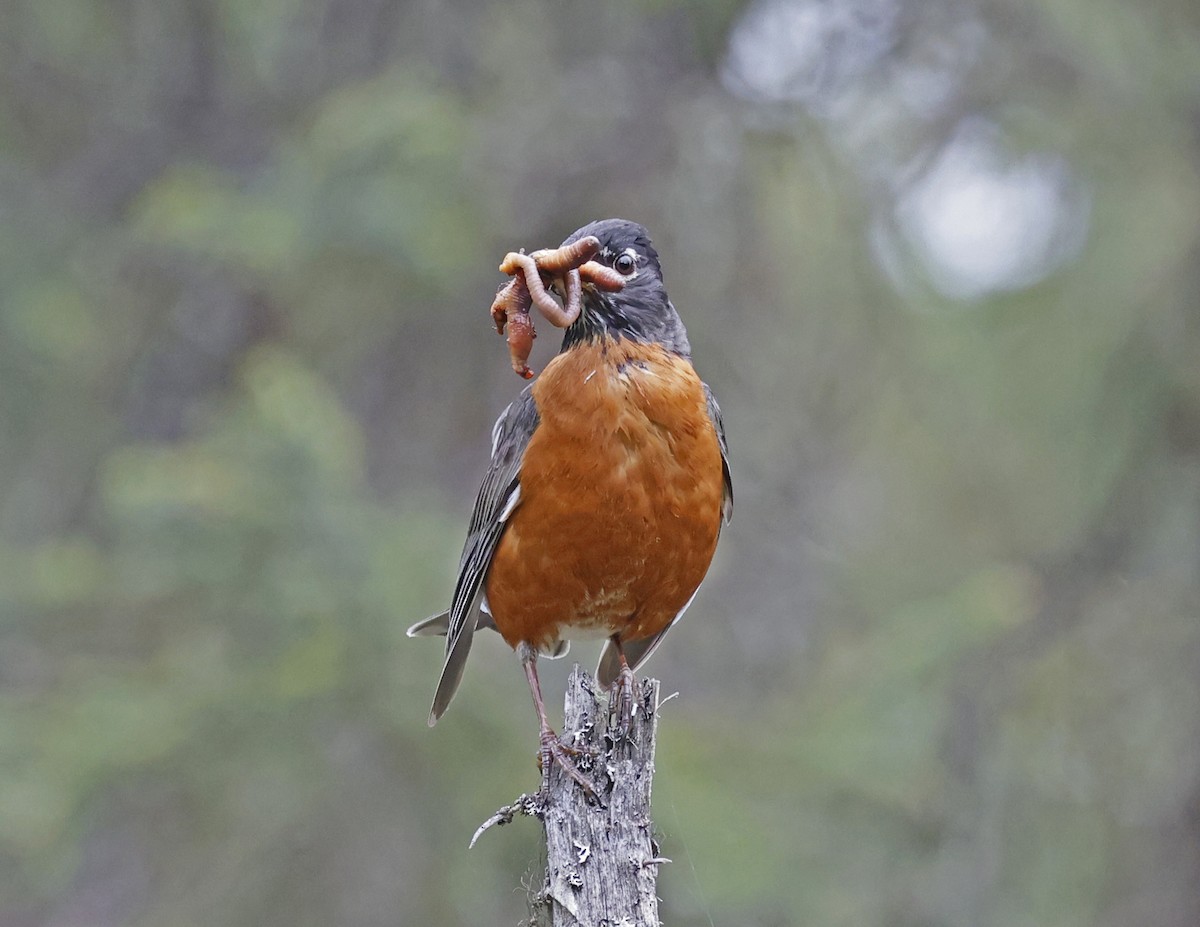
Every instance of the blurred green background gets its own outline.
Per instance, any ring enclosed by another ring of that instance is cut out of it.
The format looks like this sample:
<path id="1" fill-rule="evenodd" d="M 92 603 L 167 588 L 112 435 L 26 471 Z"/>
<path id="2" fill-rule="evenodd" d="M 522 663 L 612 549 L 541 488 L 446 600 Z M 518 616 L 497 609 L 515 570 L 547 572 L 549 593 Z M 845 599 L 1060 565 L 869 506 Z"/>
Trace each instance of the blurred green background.
<path id="1" fill-rule="evenodd" d="M 468 853 L 474 826 L 534 782 L 535 719 L 517 662 L 494 634 L 479 641 L 457 703 L 434 731 L 424 725 L 442 649 L 402 637 L 407 624 L 445 606 L 494 417 L 521 387 L 486 316 L 505 250 L 552 245 L 591 218 L 625 215 L 650 227 L 702 373 L 721 398 L 733 451 L 737 509 L 701 596 L 648 669 L 681 696 L 664 706 L 655 806 L 665 856 L 660 892 L 668 924 L 1193 927 L 1200 917 L 1200 15 L 1196 0 L 810 0 L 455 3 L 352 0 L 9 0 L 0 6 L 0 918 L 5 927 L 515 925 L 539 841 L 531 821 L 491 832 Z M 566 666 L 549 664 L 543 678 L 556 704 Z M 557 346 L 544 325 L 535 366 Z"/>

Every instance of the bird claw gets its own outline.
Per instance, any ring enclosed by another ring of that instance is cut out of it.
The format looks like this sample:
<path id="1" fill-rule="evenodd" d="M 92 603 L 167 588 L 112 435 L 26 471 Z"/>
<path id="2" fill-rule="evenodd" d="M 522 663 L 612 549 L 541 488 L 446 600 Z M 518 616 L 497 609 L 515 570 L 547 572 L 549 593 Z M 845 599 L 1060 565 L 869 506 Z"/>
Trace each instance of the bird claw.
<path id="1" fill-rule="evenodd" d="M 547 727 L 541 731 L 538 763 L 542 778 L 541 791 L 549 793 L 549 784 L 550 766 L 552 762 L 557 764 L 569 778 L 577 784 L 589 795 L 595 797 L 596 791 L 594 786 L 579 770 L 570 756 L 590 755 L 595 756 L 599 752 L 586 748 L 581 748 L 565 744 L 553 730 Z"/>
<path id="2" fill-rule="evenodd" d="M 627 664 L 623 664 L 617 677 L 613 684 L 611 704 L 617 706 L 619 727 L 622 734 L 628 738 L 633 726 L 633 720 L 636 708 L 635 697 L 637 681 L 633 671 Z"/>

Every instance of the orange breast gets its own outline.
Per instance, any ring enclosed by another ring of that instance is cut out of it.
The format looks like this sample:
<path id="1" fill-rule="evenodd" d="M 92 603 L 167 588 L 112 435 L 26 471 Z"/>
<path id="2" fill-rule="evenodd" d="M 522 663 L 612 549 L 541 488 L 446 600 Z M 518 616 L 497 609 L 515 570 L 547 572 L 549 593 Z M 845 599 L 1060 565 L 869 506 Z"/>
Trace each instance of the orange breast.
<path id="1" fill-rule="evenodd" d="M 620 635 L 626 641 L 655 635 L 671 621 L 694 593 L 711 562 L 720 526 L 723 485 L 720 450 L 700 381 L 690 363 L 658 347 L 621 339 L 577 346 L 553 359 L 532 389 L 542 419 L 528 447 L 521 471 L 521 498 L 500 542 L 486 582 L 487 598 L 496 626 L 510 646 L 524 641 L 541 647 L 564 637 Z"/>

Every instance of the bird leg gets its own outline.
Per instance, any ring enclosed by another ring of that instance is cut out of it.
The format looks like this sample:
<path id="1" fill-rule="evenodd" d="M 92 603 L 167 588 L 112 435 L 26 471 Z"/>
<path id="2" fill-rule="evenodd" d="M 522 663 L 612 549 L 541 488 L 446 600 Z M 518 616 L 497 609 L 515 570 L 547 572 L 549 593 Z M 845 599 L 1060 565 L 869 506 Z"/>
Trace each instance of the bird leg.
<path id="1" fill-rule="evenodd" d="M 614 634 L 610 639 L 618 655 L 621 668 L 618 676 L 614 683 L 613 697 L 619 700 L 619 717 L 623 733 L 628 734 L 632 725 L 634 706 L 634 697 L 637 683 L 634 673 L 628 663 L 619 635 Z"/>
<path id="2" fill-rule="evenodd" d="M 569 757 L 570 753 L 581 752 L 565 744 L 551 727 L 548 721 L 536 667 L 537 650 L 523 641 L 517 647 L 534 702 L 539 721 L 540 733 L 539 761 L 542 777 L 542 791 L 548 791 L 550 764 L 555 761 L 564 772 L 588 794 L 595 795 L 595 788 L 579 771 Z"/>

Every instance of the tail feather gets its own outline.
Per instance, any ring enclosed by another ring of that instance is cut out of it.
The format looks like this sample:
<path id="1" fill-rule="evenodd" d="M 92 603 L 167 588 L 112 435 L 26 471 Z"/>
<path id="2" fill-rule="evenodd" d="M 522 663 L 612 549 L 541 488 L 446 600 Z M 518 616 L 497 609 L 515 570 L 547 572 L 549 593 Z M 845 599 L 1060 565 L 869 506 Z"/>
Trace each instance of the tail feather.
<path id="1" fill-rule="evenodd" d="M 609 688 L 620 674 L 621 668 L 619 652 L 610 639 L 605 643 L 596 672 L 596 678 L 602 687 Z M 665 630 L 657 635 L 639 640 L 624 642 L 622 646 L 631 669 L 637 670 L 658 646 L 665 634 Z"/>
<path id="2" fill-rule="evenodd" d="M 445 711 L 458 688 L 473 639 L 474 632 L 479 628 L 495 628 L 490 615 L 480 607 L 472 610 L 459 634 L 448 646 L 446 657 L 429 718 L 431 728 Z M 427 618 L 411 626 L 406 632 L 408 637 L 433 636 L 444 636 L 448 634 L 450 618 L 449 610 Z M 549 646 L 541 655 L 555 660 L 565 655 L 569 648 L 569 641 L 561 640 Z"/>
<path id="3" fill-rule="evenodd" d="M 478 612 L 472 610 L 460 632 L 449 643 L 446 658 L 438 684 L 428 721 L 431 728 L 446 710 L 460 683 L 473 640 Z"/>
<path id="4" fill-rule="evenodd" d="M 409 627 L 406 633 L 408 637 L 429 636 L 444 636 L 448 633 L 449 619 L 449 609 L 439 614 L 431 616 Z"/>

